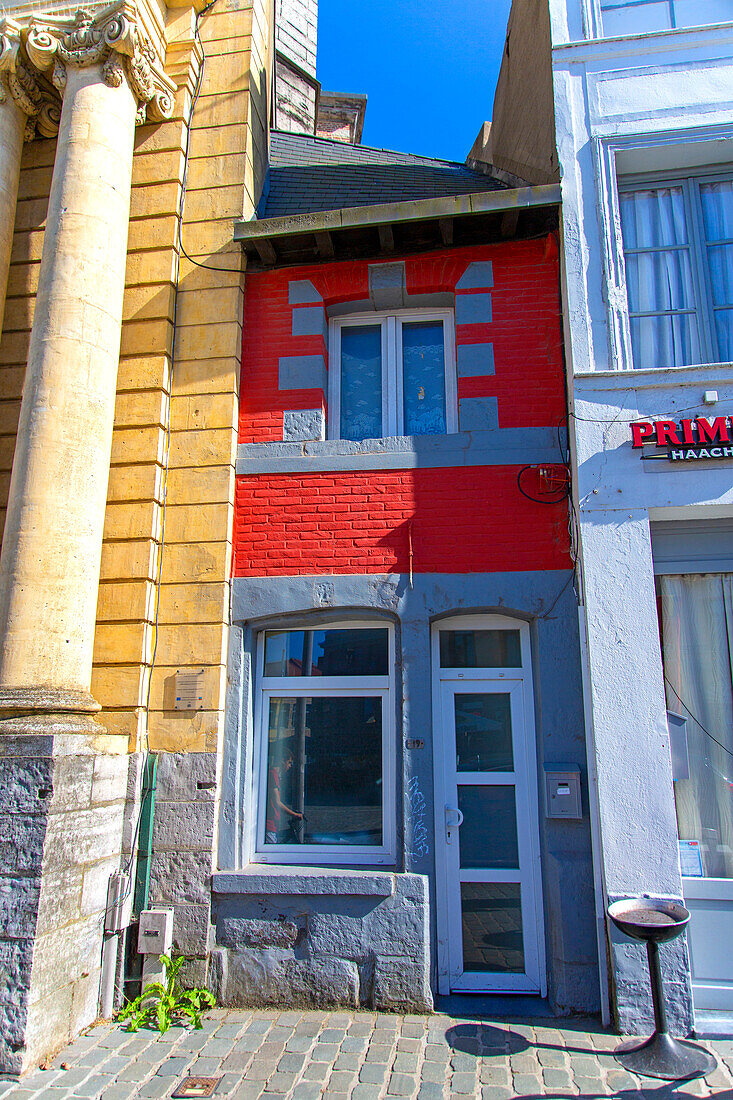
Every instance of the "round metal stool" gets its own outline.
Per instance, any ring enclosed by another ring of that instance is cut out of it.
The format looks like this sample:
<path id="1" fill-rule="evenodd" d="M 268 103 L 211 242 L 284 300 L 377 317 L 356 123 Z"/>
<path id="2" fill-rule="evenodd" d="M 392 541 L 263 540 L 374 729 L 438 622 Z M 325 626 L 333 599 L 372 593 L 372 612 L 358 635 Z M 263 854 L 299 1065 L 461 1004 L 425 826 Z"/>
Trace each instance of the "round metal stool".
<path id="1" fill-rule="evenodd" d="M 616 1059 L 630 1072 L 671 1081 L 690 1079 L 707 1075 L 717 1067 L 716 1057 L 697 1043 L 674 1038 L 668 1033 L 664 994 L 659 961 L 659 944 L 670 941 L 683 933 L 690 919 L 690 912 L 678 903 L 642 898 L 618 900 L 609 907 L 608 914 L 614 923 L 625 935 L 646 943 L 655 1023 L 655 1030 L 651 1037 L 641 1042 L 630 1040 L 619 1045 L 614 1052 Z"/>

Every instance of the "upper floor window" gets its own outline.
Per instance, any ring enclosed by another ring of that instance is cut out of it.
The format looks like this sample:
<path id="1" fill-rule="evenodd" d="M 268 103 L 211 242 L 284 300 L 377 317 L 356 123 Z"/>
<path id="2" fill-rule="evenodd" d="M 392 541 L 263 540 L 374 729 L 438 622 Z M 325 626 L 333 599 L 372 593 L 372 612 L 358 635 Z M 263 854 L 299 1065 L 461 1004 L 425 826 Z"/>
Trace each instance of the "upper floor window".
<path id="1" fill-rule="evenodd" d="M 457 409 L 453 321 L 452 312 L 418 310 L 394 314 L 376 313 L 331 321 L 330 349 L 329 435 L 333 438 L 357 440 L 403 435 L 437 434 L 457 431 Z"/>
<path id="2" fill-rule="evenodd" d="M 620 189 L 620 209 L 634 368 L 671 367 L 710 362 L 733 361 L 733 177 L 702 177 L 677 179 L 642 186 L 625 183 Z"/>
<path id="3" fill-rule="evenodd" d="M 662 30 L 709 25 L 733 20 L 733 0 L 601 0 L 603 31 L 606 36 L 642 34 Z"/>

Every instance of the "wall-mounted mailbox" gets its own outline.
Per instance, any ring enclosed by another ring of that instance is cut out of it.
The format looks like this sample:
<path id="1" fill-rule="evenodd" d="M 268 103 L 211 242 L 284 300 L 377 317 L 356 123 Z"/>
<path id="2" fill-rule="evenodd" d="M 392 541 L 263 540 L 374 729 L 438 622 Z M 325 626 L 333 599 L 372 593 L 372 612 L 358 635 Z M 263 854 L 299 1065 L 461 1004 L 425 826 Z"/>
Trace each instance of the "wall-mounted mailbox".
<path id="1" fill-rule="evenodd" d="M 144 910 L 140 913 L 138 937 L 138 953 L 145 955 L 153 955 L 157 957 L 169 951 L 172 943 L 173 917 L 173 909 L 161 908 Z"/>
<path id="2" fill-rule="evenodd" d="M 546 817 L 554 819 L 581 820 L 582 816 L 580 770 L 578 765 L 570 763 L 544 763 L 545 779 Z"/>

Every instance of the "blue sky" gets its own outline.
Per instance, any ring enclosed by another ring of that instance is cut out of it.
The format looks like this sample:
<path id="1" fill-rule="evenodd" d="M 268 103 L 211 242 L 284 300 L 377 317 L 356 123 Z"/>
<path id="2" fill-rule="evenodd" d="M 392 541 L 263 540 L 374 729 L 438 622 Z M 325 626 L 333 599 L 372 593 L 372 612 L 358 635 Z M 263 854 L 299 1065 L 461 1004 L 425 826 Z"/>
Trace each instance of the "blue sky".
<path id="1" fill-rule="evenodd" d="M 490 118 L 511 0 L 319 0 L 318 56 L 317 75 L 324 90 L 367 93 L 368 102 L 362 143 L 463 162 L 484 120 Z"/>

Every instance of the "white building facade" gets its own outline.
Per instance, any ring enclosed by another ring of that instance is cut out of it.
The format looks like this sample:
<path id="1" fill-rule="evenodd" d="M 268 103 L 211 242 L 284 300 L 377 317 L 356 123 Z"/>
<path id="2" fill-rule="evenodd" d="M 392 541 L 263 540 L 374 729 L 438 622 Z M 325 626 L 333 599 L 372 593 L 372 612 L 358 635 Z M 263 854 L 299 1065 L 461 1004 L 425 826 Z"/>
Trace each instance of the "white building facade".
<path id="1" fill-rule="evenodd" d="M 733 450 L 733 38 L 733 1 L 724 0 L 515 0 L 509 27 L 512 67 L 506 54 L 495 107 L 490 157 L 531 181 L 540 178 L 525 129 L 507 121 L 524 92 L 529 116 L 545 82 L 552 81 L 556 151 L 563 206 L 564 292 L 581 629 L 585 636 L 586 719 L 593 801 L 599 964 L 606 1002 L 623 1031 L 645 1030 L 651 1015 L 643 950 L 609 928 L 604 909 L 617 898 L 640 894 L 682 900 L 693 913 L 688 937 L 664 949 L 668 1000 L 677 1031 L 726 1029 L 733 1018 L 733 962 L 726 947 L 733 932 Z"/>

